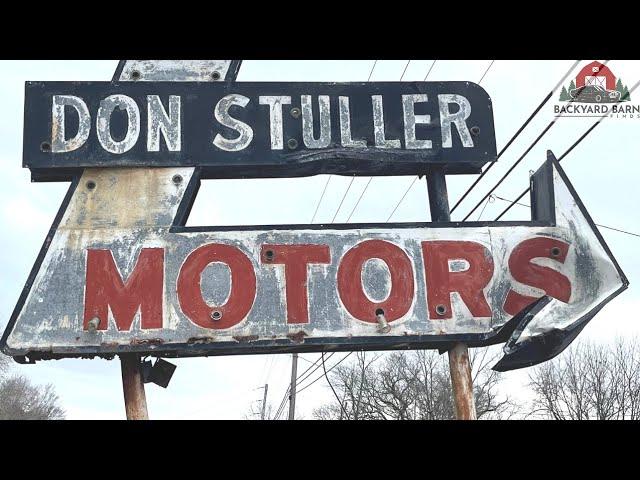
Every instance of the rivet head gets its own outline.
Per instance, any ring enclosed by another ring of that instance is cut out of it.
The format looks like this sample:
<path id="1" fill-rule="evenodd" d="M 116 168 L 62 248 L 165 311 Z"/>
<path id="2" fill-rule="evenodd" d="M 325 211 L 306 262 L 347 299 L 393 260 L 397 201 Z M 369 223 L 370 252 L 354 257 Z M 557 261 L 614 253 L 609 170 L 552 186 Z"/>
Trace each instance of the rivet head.
<path id="1" fill-rule="evenodd" d="M 172 177 L 172 179 L 173 183 L 177 185 L 183 182 L 183 178 L 181 175 L 177 174 Z"/>
<path id="2" fill-rule="evenodd" d="M 91 332 L 95 332 L 99 326 L 100 322 L 100 319 L 97 317 L 93 317 L 88 323 L 88 330 Z"/>
<path id="3" fill-rule="evenodd" d="M 268 261 L 272 261 L 274 257 L 274 252 L 271 250 L 267 250 L 265 253 L 265 259 Z"/>
<path id="4" fill-rule="evenodd" d="M 560 248 L 557 247 L 553 247 L 551 250 L 551 254 L 553 257 L 557 257 L 560 256 L 561 252 Z"/>
<path id="5" fill-rule="evenodd" d="M 133 70 L 131 73 L 131 79 L 134 80 L 138 80 L 140 79 L 142 75 L 141 75 L 140 71 L 136 70 Z"/>
<path id="6" fill-rule="evenodd" d="M 471 127 L 470 131 L 472 135 L 477 136 L 480 134 L 480 128 L 478 126 L 475 126 Z"/>
<path id="7" fill-rule="evenodd" d="M 218 310 L 213 310 L 210 315 L 210 316 L 213 321 L 217 321 L 221 319 L 222 317 L 222 312 Z"/>
<path id="8" fill-rule="evenodd" d="M 51 150 L 51 144 L 48 142 L 42 142 L 40 146 L 41 151 L 44 152 L 50 152 Z"/>
<path id="9" fill-rule="evenodd" d="M 438 315 L 443 315 L 445 314 L 447 310 L 445 306 L 441 304 L 440 304 L 435 307 L 435 310 Z"/>
<path id="10" fill-rule="evenodd" d="M 90 180 L 86 182 L 86 187 L 88 190 L 92 190 L 96 188 L 96 184 L 95 181 L 91 180 Z"/>
<path id="11" fill-rule="evenodd" d="M 299 118 L 301 114 L 301 110 L 299 108 L 295 107 L 291 109 L 290 113 L 293 118 Z"/>
<path id="12" fill-rule="evenodd" d="M 215 71 L 211 74 L 211 78 L 215 81 L 220 80 L 221 76 L 220 72 L 216 71 Z"/>
<path id="13" fill-rule="evenodd" d="M 298 142 L 295 138 L 291 138 L 287 141 L 287 145 L 289 149 L 293 150 L 297 148 L 298 146 Z"/>

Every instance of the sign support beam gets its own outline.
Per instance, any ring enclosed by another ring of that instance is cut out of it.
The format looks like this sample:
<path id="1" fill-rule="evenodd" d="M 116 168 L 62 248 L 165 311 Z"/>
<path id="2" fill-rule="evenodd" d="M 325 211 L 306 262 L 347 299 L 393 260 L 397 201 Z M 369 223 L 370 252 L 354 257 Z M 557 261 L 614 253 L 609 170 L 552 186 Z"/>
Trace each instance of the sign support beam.
<path id="1" fill-rule="evenodd" d="M 127 420 L 148 420 L 148 415 L 145 390 L 142 373 L 142 363 L 139 354 L 129 354 L 120 354 L 122 376 L 124 399 Z"/>
<path id="2" fill-rule="evenodd" d="M 460 420 L 476 420 L 476 415 L 471 370 L 467 345 L 463 343 L 457 343 L 448 351 L 451 381 L 456 412 L 456 418 Z M 427 177 L 427 183 L 431 217 L 431 222 L 450 222 L 450 213 L 445 175 L 443 166 L 432 167 Z"/>

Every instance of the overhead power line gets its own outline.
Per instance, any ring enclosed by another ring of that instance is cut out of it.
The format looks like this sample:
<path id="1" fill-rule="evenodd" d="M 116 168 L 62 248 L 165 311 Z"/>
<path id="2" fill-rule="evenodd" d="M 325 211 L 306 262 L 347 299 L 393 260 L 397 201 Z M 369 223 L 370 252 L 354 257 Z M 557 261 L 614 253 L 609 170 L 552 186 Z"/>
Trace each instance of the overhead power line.
<path id="1" fill-rule="evenodd" d="M 556 120 L 552 120 L 538 136 L 518 159 L 500 179 L 494 186 L 468 213 L 463 219 L 462 221 L 466 221 L 471 215 L 495 190 L 509 175 L 534 147 L 553 126 L 556 122 Z"/>
<path id="2" fill-rule="evenodd" d="M 400 199 L 395 206 L 393 210 L 387 219 L 387 223 L 389 221 L 397 209 L 404 199 L 415 183 L 419 176 L 417 176 L 411 183 L 407 188 Z M 485 71 L 484 73 L 478 82 L 479 85 L 486 75 L 489 70 L 493 65 L 495 61 L 492 61 Z M 471 188 L 477 184 L 478 179 Z M 434 62 L 431 67 L 435 64 L 435 60 Z M 428 73 L 432 70 L 430 69 Z M 480 178 L 483 176 L 481 174 Z M 425 79 L 426 81 L 426 76 Z"/>
<path id="3" fill-rule="evenodd" d="M 621 233 L 637 237 L 640 237 L 640 234 L 617 228 L 608 226 L 601 224 L 595 223 L 596 226 L 607 229 L 615 231 Z M 520 206 L 530 208 L 530 205 L 498 196 L 499 195 L 493 195 L 493 197 L 499 200 Z"/>
<path id="4" fill-rule="evenodd" d="M 554 93 L 578 64 L 579 64 L 580 60 L 576 60 L 570 68 L 566 72 L 560 80 L 541 102 L 522 125 L 519 128 L 498 154 L 495 161 L 489 164 L 488 166 L 465 192 L 449 211 L 453 213 L 480 181 L 497 162 L 497 161 L 535 117 L 553 95 Z"/>
<path id="5" fill-rule="evenodd" d="M 347 218 L 346 223 L 348 223 L 353 215 L 369 186 L 374 177 L 370 177 L 368 181 L 362 191 L 356 203 Z M 423 80 L 423 82 L 427 80 L 437 61 L 438 60 L 434 60 L 428 70 Z M 403 75 L 404 77 L 404 72 Z"/>
<path id="6" fill-rule="evenodd" d="M 607 114 L 605 113 L 576 140 L 558 159 L 558 162 L 562 161 L 567 155 L 589 135 L 606 117 L 607 119 Z M 515 203 L 511 203 L 501 214 L 496 217 L 495 221 L 499 220 L 503 216 L 512 208 Z M 513 201 L 516 202 L 520 201 L 524 195 L 529 192 L 530 188 L 527 188 Z M 629 93 L 633 92 L 640 84 L 640 81 L 637 81 L 632 87 L 629 91 Z M 618 101 L 616 104 L 620 102 Z"/>
<path id="7" fill-rule="evenodd" d="M 492 60 L 491 62 L 480 79 L 478 83 L 480 84 L 485 77 L 486 75 L 493 65 L 495 61 L 496 60 Z"/>

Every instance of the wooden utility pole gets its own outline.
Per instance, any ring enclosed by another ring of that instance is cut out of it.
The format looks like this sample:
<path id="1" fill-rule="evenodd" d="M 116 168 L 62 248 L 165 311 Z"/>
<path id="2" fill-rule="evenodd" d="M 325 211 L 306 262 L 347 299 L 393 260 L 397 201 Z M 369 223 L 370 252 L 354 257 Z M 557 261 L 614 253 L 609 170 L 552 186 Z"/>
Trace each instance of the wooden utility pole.
<path id="1" fill-rule="evenodd" d="M 297 385 L 297 368 L 298 354 L 294 353 L 292 356 L 292 367 L 290 388 L 289 403 L 289 409 L 288 420 L 294 420 L 295 414 L 296 389 Z"/>
<path id="2" fill-rule="evenodd" d="M 261 420 L 264 420 L 265 416 L 266 406 L 267 395 L 268 389 L 268 384 L 265 384 L 264 389 L 264 393 L 262 405 L 261 414 Z"/>
<path id="3" fill-rule="evenodd" d="M 148 420 L 148 415 L 144 385 L 142 373 L 142 363 L 139 354 L 128 353 L 120 355 L 122 376 L 124 399 L 126 414 L 128 420 Z"/>
<path id="4" fill-rule="evenodd" d="M 457 419 L 462 420 L 476 420 L 476 415 L 470 362 L 467 345 L 463 343 L 457 343 L 448 351 L 452 387 Z M 431 168 L 427 178 L 427 183 L 431 217 L 431 222 L 450 222 L 450 214 L 445 174 L 442 166 L 436 166 Z"/>

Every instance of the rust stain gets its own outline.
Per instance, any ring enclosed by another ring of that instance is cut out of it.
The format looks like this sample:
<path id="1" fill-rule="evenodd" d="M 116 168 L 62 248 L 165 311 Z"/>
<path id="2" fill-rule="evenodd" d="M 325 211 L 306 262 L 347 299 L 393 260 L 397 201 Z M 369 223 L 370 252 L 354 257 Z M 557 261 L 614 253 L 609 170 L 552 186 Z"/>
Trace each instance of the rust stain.
<path id="1" fill-rule="evenodd" d="M 242 343 L 247 342 L 258 340 L 259 337 L 256 335 L 248 335 L 246 336 L 233 336 L 232 338 L 238 342 Z"/>
<path id="2" fill-rule="evenodd" d="M 287 337 L 291 340 L 297 343 L 303 343 L 304 341 L 304 337 L 309 335 L 303 331 L 299 331 L 299 332 L 291 334 L 287 334 Z"/>
<path id="3" fill-rule="evenodd" d="M 130 341 L 130 345 L 160 345 L 164 343 L 164 340 L 159 338 L 154 338 L 150 339 L 133 339 Z"/>
<path id="4" fill-rule="evenodd" d="M 215 337 L 201 336 L 199 337 L 191 337 L 187 340 L 187 344 L 196 344 L 211 343 L 215 342 Z"/>
<path id="5" fill-rule="evenodd" d="M 106 348 L 113 348 L 118 346 L 118 342 L 104 342 L 100 344 L 101 347 Z"/>

